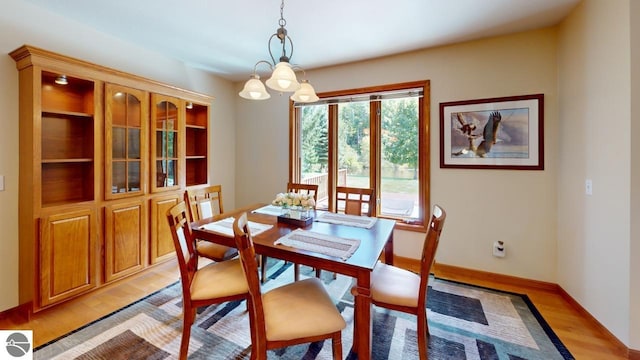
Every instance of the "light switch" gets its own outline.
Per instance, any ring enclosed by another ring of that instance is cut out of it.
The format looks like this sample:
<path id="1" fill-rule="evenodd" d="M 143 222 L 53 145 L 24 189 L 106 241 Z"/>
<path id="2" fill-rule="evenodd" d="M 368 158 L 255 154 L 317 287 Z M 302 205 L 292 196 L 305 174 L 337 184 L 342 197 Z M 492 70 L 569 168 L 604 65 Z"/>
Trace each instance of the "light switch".
<path id="1" fill-rule="evenodd" d="M 591 179 L 586 179 L 585 182 L 585 194 L 588 195 L 592 195 L 593 188 L 592 181 Z"/>
<path id="2" fill-rule="evenodd" d="M 0 191 L 4 191 L 5 185 L 5 179 L 4 175 L 0 175 Z"/>

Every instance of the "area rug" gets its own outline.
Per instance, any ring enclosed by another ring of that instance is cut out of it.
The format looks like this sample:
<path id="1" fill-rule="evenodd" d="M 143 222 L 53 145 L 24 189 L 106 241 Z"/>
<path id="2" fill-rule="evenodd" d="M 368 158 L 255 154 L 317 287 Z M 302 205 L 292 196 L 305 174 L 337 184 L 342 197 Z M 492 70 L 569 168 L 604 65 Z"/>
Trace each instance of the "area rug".
<path id="1" fill-rule="evenodd" d="M 467 285 L 434 278 L 430 282 L 428 299 L 429 339 L 429 359 L 531 359 L 574 359 L 526 296 Z M 176 283 L 147 297 L 60 338 L 35 348 L 34 359 L 176 359 L 179 350 L 182 325 L 180 284 Z M 242 301 L 225 303 L 200 309 L 191 333 L 188 359 L 250 359 L 251 348 L 246 303 Z M 418 359 L 415 316 L 373 307 L 373 360 Z M 353 298 L 349 291 L 353 279 L 338 275 L 335 281 L 331 273 L 323 272 L 323 281 L 348 324 L 342 335 L 343 353 L 348 360 L 358 358 L 350 351 L 353 335 Z M 295 346 L 268 352 L 268 359 L 332 359 L 330 341 Z M 269 281 L 262 287 L 265 291 L 293 280 L 292 265 L 276 261 L 269 266 Z M 303 276 L 313 276 L 313 269 L 303 267 Z"/>

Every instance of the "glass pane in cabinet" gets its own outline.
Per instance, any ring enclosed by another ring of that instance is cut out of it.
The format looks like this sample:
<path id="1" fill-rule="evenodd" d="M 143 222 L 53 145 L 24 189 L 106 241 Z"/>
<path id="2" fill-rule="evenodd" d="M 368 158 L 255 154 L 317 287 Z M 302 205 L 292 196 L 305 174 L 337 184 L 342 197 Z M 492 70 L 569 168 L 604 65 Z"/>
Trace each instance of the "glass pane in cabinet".
<path id="1" fill-rule="evenodd" d="M 156 186 L 159 187 L 165 187 L 167 183 L 167 167 L 166 160 L 158 160 L 156 163 Z"/>
<path id="2" fill-rule="evenodd" d="M 126 171 L 125 162 L 112 162 L 112 178 L 111 193 L 115 194 L 119 192 L 124 192 L 126 188 Z"/>
<path id="3" fill-rule="evenodd" d="M 128 125 L 132 127 L 141 127 L 141 105 L 140 100 L 135 97 L 134 95 L 128 94 L 127 119 Z"/>
<path id="4" fill-rule="evenodd" d="M 159 129 L 164 129 L 166 128 L 167 116 L 168 112 L 167 107 L 168 109 L 168 104 L 166 101 L 162 101 L 156 105 L 156 114 L 157 112 L 156 121 L 156 128 Z"/>
<path id="5" fill-rule="evenodd" d="M 167 186 L 172 186 L 177 185 L 178 181 L 177 180 L 177 161 L 175 160 L 168 160 L 167 163 L 167 167 L 168 171 L 167 176 L 167 180 L 166 182 Z"/>
<path id="6" fill-rule="evenodd" d="M 140 159 L 140 144 L 141 140 L 140 135 L 140 129 L 132 128 L 128 128 L 128 159 Z"/>
<path id="7" fill-rule="evenodd" d="M 112 159 L 124 159 L 126 155 L 125 138 L 125 132 L 126 132 L 125 128 L 119 127 L 112 127 L 112 134 L 113 137 L 112 142 Z"/>
<path id="8" fill-rule="evenodd" d="M 113 96 L 112 103 L 112 109 L 111 107 L 112 114 L 112 118 L 111 120 L 114 125 L 126 126 L 126 105 L 125 103 L 126 99 L 125 94 L 120 92 L 116 92 Z"/>
<path id="9" fill-rule="evenodd" d="M 140 186 L 140 161 L 129 161 L 128 164 L 128 191 L 140 191 L 141 187 Z"/>
<path id="10" fill-rule="evenodd" d="M 167 118 L 166 129 L 173 130 L 177 130 L 177 119 L 178 109 L 176 105 L 172 103 L 168 103 L 167 110 Z"/>
<path id="11" fill-rule="evenodd" d="M 177 157 L 178 144 L 177 143 L 177 132 L 172 131 L 168 131 L 170 132 L 167 132 L 167 138 L 166 157 L 170 158 L 174 158 Z"/>
<path id="12" fill-rule="evenodd" d="M 156 131 L 156 157 L 158 158 L 162 158 L 166 157 L 166 132 L 162 131 Z"/>

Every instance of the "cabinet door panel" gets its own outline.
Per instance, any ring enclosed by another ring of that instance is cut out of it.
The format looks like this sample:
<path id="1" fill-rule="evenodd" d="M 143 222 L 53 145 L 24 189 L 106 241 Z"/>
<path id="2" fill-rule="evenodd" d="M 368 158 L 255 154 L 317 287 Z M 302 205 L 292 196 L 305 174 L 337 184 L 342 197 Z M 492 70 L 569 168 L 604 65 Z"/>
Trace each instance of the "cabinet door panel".
<path id="1" fill-rule="evenodd" d="M 151 199 L 151 253 L 150 262 L 155 263 L 169 259 L 174 256 L 175 249 L 166 214 L 169 209 L 180 201 L 180 196 L 176 194 L 169 196 L 155 198 Z"/>
<path id="2" fill-rule="evenodd" d="M 147 234 L 146 209 L 144 200 L 133 201 L 105 206 L 105 281 L 108 282 L 120 278 L 138 271 L 144 268 L 147 248 L 146 243 Z"/>
<path id="3" fill-rule="evenodd" d="M 97 252 L 95 236 L 95 214 L 92 208 L 72 212 L 53 215 L 43 218 L 41 222 L 40 261 L 40 306 L 43 307 L 88 291 L 96 286 L 96 278 L 95 253 Z"/>

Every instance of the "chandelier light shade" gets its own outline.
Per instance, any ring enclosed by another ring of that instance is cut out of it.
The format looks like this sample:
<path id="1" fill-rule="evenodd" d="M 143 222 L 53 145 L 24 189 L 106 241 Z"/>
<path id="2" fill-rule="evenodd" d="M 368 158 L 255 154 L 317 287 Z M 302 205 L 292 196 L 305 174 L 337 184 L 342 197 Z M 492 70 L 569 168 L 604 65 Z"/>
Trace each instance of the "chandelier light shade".
<path id="1" fill-rule="evenodd" d="M 314 102 L 319 100 L 319 98 L 316 94 L 312 86 L 308 82 L 307 80 L 303 80 L 300 85 L 299 89 L 289 98 L 296 102 Z"/>
<path id="2" fill-rule="evenodd" d="M 243 98 L 251 100 L 264 100 L 270 98 L 270 94 L 266 91 L 265 87 L 259 79 L 261 78 L 258 75 L 254 73 L 251 77 L 245 84 L 243 90 L 238 94 Z"/>
<path id="3" fill-rule="evenodd" d="M 267 64 L 272 71 L 271 77 L 265 83 L 269 88 L 281 93 L 290 92 L 295 92 L 290 98 L 295 101 L 300 102 L 310 102 L 317 101 L 318 98 L 313 88 L 306 79 L 299 82 L 295 74 L 295 70 L 305 71 L 298 66 L 292 66 L 289 61 L 293 53 L 293 41 L 288 35 L 285 27 L 286 21 L 283 16 L 284 0 L 281 1 L 279 27 L 273 35 L 269 38 L 268 47 L 271 61 L 261 60 L 256 63 L 254 67 L 253 73 L 245 84 L 243 90 L 238 94 L 242 97 L 251 100 L 263 100 L 271 97 L 257 74 L 257 66 L 261 63 Z M 281 49 L 281 55 L 277 63 L 271 50 L 271 42 L 275 37 L 280 41 Z M 287 44 L 290 49 L 287 56 Z"/>

